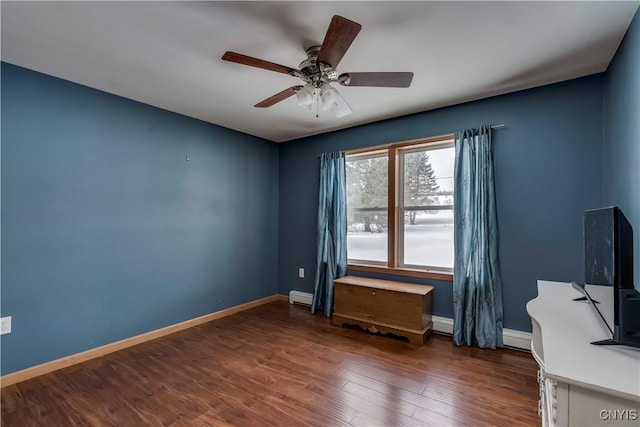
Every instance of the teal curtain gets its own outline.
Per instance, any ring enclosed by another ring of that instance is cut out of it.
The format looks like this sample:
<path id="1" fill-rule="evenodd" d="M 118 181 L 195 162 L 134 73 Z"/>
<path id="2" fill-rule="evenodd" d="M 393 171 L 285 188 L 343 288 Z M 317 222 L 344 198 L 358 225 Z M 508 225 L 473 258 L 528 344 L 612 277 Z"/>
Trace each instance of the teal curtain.
<path id="1" fill-rule="evenodd" d="M 454 239 L 455 255 L 453 293 L 454 323 L 453 340 L 455 345 L 477 345 L 482 348 L 494 348 L 503 346 L 502 330 L 503 326 L 502 287 L 498 249 L 498 228 L 494 180 L 493 149 L 490 125 L 477 129 L 460 131 L 455 140 L 455 168 Z"/>
<path id="2" fill-rule="evenodd" d="M 345 152 L 340 152 L 321 154 L 320 159 L 320 180 L 318 210 L 317 249 L 317 262 L 314 291 L 311 312 L 314 313 L 318 310 L 322 310 L 325 316 L 330 317 L 333 311 L 334 291 L 333 280 L 346 274 L 347 263 L 346 236 L 347 231 L 346 198 L 346 179 Z"/>

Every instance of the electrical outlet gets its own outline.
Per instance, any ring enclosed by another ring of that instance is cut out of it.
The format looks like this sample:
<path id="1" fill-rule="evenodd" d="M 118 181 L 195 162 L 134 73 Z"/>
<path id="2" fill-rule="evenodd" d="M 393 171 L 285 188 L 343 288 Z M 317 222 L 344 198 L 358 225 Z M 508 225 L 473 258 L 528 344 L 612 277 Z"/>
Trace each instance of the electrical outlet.
<path id="1" fill-rule="evenodd" d="M 305 273 L 304 268 L 299 268 L 299 273 L 298 271 L 299 278 L 303 278 L 305 277 Z"/>
<path id="2" fill-rule="evenodd" d="M 0 335 L 11 333 L 11 316 L 6 316 L 8 317 L 2 317 L 0 320 Z"/>

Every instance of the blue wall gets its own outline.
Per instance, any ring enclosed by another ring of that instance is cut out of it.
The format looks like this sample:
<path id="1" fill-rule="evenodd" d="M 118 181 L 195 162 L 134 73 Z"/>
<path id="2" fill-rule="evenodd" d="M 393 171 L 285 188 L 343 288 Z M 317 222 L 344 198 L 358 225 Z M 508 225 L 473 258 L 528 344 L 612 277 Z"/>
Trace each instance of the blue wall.
<path id="1" fill-rule="evenodd" d="M 530 320 L 525 309 L 526 302 L 537 295 L 536 279 L 566 281 L 581 280 L 583 276 L 582 223 L 582 210 L 601 207 L 603 199 L 602 146 L 604 75 L 600 74 L 585 78 L 358 127 L 289 142 L 280 146 L 280 190 L 279 223 L 280 245 L 279 269 L 280 293 L 287 293 L 293 289 L 312 292 L 315 261 L 316 221 L 319 153 L 381 144 L 449 133 L 462 128 L 479 126 L 486 123 L 507 125 L 494 132 L 495 144 L 496 185 L 500 235 L 500 252 L 504 285 L 504 327 L 530 331 Z M 451 282 L 425 281 L 436 286 L 432 308 L 435 315 L 452 317 Z M 297 267 L 305 267 L 309 273 L 303 280 L 297 277 Z"/>
<path id="2" fill-rule="evenodd" d="M 605 107 L 604 175 L 604 205 L 619 205 L 634 228 L 634 271 L 635 287 L 640 290 L 640 118 L 640 11 L 637 11 L 633 20 L 607 71 L 606 78 Z"/>
<path id="3" fill-rule="evenodd" d="M 12 315 L 13 333 L 2 336 L 2 375 L 14 371 L 273 294 L 277 293 L 278 148 L 276 144 L 4 63 L 2 67 L 2 156 L 1 163 L 2 251 L 2 315 Z"/>
<path id="4" fill-rule="evenodd" d="M 2 315 L 13 315 L 13 332 L 0 338 L 4 374 L 265 296 L 295 290 L 312 292 L 315 260 L 318 154 L 442 134 L 487 123 L 507 125 L 494 132 L 501 261 L 504 283 L 505 328 L 530 330 L 525 303 L 536 295 L 536 279 L 568 281 L 582 279 L 582 210 L 610 204 L 620 205 L 640 236 L 640 199 L 629 183 L 640 183 L 639 78 L 640 26 L 637 14 L 607 73 L 289 142 L 280 145 L 3 63 L 2 68 L 2 157 L 1 161 L 2 253 Z M 452 318 L 451 283 L 422 280 L 435 286 L 434 314 Z M 638 241 L 636 237 L 636 271 L 640 273 Z M 298 267 L 306 268 L 306 279 L 297 278 Z"/>

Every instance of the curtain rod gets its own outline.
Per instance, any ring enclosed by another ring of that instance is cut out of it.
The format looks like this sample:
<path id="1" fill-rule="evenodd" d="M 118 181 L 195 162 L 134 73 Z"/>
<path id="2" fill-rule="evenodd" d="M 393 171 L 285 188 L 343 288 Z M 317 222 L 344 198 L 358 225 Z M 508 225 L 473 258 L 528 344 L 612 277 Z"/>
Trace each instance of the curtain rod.
<path id="1" fill-rule="evenodd" d="M 503 124 L 493 125 L 490 126 L 492 130 L 493 129 L 498 129 L 503 128 L 506 126 L 503 122 Z M 392 144 L 382 144 L 384 145 L 380 145 L 379 148 L 383 149 L 383 148 L 388 146 Z M 318 159 L 321 155 L 322 154 L 317 154 Z M 372 147 L 370 148 L 374 149 L 377 147 Z M 458 130 L 459 131 L 454 131 L 456 132 L 460 131 Z"/>

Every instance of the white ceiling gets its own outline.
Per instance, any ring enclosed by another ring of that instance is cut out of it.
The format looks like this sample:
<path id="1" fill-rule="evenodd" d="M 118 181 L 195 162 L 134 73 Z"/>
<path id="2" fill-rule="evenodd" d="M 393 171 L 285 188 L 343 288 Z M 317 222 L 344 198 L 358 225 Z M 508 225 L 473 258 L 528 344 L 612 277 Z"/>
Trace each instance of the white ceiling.
<path id="1" fill-rule="evenodd" d="M 638 6 L 638 1 L 566 2 L 14 2 L 1 2 L 1 60 L 222 126 L 279 142 L 583 76 L 606 70 Z M 337 69 L 340 73 L 364 71 L 413 71 L 414 79 L 410 88 L 337 87 L 355 113 L 337 120 L 329 111 L 317 117 L 311 112 L 299 107 L 294 96 L 266 109 L 253 108 L 256 103 L 300 81 L 293 77 L 220 60 L 226 49 L 296 68 L 305 57 L 304 48 L 321 43 L 334 13 L 360 23 L 363 28 Z"/>

